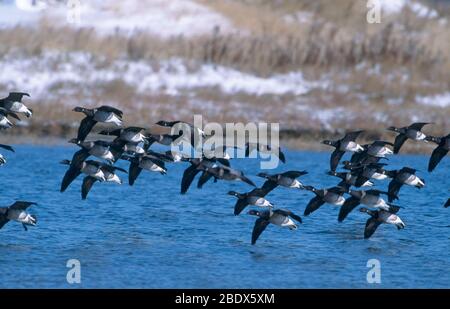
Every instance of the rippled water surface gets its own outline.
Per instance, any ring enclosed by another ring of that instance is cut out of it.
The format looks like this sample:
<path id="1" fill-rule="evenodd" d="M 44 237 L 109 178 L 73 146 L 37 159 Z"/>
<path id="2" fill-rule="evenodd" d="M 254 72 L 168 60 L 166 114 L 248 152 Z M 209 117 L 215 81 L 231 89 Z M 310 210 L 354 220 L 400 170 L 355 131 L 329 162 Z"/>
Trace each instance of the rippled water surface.
<path id="1" fill-rule="evenodd" d="M 19 199 L 39 202 L 29 210 L 38 216 L 38 225 L 27 232 L 17 223 L 9 222 L 0 232 L 0 287 L 119 287 L 178 288 L 295 288 L 328 287 L 360 288 L 371 287 L 450 287 L 450 209 L 442 208 L 450 193 L 450 160 L 447 156 L 432 175 L 426 172 L 428 157 L 407 155 L 390 158 L 391 168 L 397 168 L 406 165 L 417 168 L 426 182 L 426 187 L 421 190 L 409 187 L 402 188 L 398 204 L 405 207 L 399 213 L 407 226 L 399 232 L 394 226 L 382 225 L 370 240 L 364 240 L 362 236 L 367 215 L 354 211 L 344 223 L 337 223 L 338 208 L 327 204 L 307 218 L 296 232 L 270 225 L 254 246 L 249 245 L 254 218 L 245 214 L 236 217 L 232 214 L 235 198 L 225 194 L 231 189 L 244 192 L 252 188 L 243 183 L 209 183 L 200 191 L 193 185 L 186 196 L 179 195 L 180 179 L 186 164 L 171 164 L 167 176 L 144 171 L 134 186 L 110 184 L 95 184 L 86 201 L 82 201 L 80 195 L 81 177 L 74 182 L 63 195 L 58 191 L 65 168 L 57 162 L 71 156 L 75 148 L 46 146 L 17 146 L 15 154 L 3 152 L 9 160 L 0 170 L 2 176 L 1 205 L 6 206 Z M 279 167 L 277 171 L 305 169 L 311 172 L 302 178 L 303 182 L 318 187 L 337 185 L 337 179 L 326 175 L 329 154 L 321 153 L 286 151 L 288 163 Z M 301 215 L 312 194 L 305 191 L 277 188 L 267 198 L 280 207 L 287 208 Z M 68 259 L 78 259 L 81 264 L 81 285 L 69 285 L 66 280 Z M 254 176 L 259 170 L 259 160 L 247 160 L 232 161 L 233 166 L 244 170 L 259 186 L 263 180 Z M 377 258 L 381 264 L 381 284 L 367 284 L 367 260 Z M 384 189 L 387 183 L 378 182 L 377 188 Z M 127 162 L 119 162 L 120 166 L 127 167 Z"/>

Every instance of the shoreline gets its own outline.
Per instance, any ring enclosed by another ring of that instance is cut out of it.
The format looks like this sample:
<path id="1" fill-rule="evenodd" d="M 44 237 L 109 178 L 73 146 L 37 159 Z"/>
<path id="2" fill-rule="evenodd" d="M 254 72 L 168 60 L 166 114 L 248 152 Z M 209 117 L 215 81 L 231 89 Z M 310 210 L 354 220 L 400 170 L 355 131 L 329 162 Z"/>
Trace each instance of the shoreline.
<path id="1" fill-rule="evenodd" d="M 325 139 L 336 139 L 344 134 L 316 134 L 304 134 L 300 133 L 294 134 L 290 130 L 288 135 L 286 132 L 280 132 L 280 147 L 295 151 L 329 152 L 333 149 L 329 146 L 321 144 L 321 141 Z M 76 134 L 64 136 L 50 135 L 44 136 L 38 133 L 39 134 L 11 134 L 3 135 L 0 139 L 0 143 L 9 145 L 50 146 L 66 146 L 68 147 L 74 144 L 68 143 L 68 140 Z M 407 141 L 402 148 L 400 154 L 417 154 L 430 155 L 431 153 L 437 145 L 429 142 L 427 143 L 423 142 Z M 365 138 L 361 138 L 357 141 L 361 144 L 371 143 L 371 141 L 384 138 L 375 138 L 369 139 Z M 91 140 L 100 139 L 105 136 L 93 134 Z M 384 139 L 393 142 L 394 138 L 389 139 Z"/>

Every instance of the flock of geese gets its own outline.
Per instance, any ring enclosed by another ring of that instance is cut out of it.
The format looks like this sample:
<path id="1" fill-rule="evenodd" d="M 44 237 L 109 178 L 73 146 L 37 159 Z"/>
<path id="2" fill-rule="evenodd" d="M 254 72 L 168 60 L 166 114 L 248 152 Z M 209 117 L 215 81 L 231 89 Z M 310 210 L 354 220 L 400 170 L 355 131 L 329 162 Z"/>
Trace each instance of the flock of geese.
<path id="1" fill-rule="evenodd" d="M 397 134 L 394 143 L 383 141 L 377 141 L 361 146 L 356 140 L 363 131 L 350 132 L 337 141 L 326 140 L 321 143 L 335 148 L 331 155 L 329 175 L 339 178 L 340 182 L 334 187 L 321 189 L 301 183 L 298 179 L 308 172 L 292 170 L 276 174 L 261 172 L 256 175 L 266 180 L 260 188 L 241 171 L 231 167 L 230 158 L 226 148 L 237 149 L 235 145 L 216 148 L 210 153 L 203 152 L 201 157 L 188 156 L 184 153 L 171 151 L 159 152 L 150 149 L 154 143 L 169 146 L 178 145 L 182 140 L 189 142 L 196 150 L 195 135 L 207 138 L 204 132 L 191 124 L 180 121 L 158 121 L 157 125 L 168 128 L 183 128 L 176 134 L 153 134 L 141 127 L 123 127 L 123 111 L 113 107 L 105 105 L 92 109 L 77 106 L 72 111 L 84 114 L 78 130 L 77 137 L 68 141 L 79 147 L 70 160 L 66 159 L 59 163 L 69 166 L 62 180 L 60 191 L 64 192 L 79 175 L 84 175 L 81 187 L 81 198 L 85 199 L 95 183 L 109 182 L 123 184 L 118 172 L 128 173 L 128 182 L 131 187 L 143 170 L 159 173 L 163 175 L 167 173 L 166 163 L 184 162 L 190 165 L 184 171 L 181 182 L 181 194 L 186 194 L 196 176 L 200 174 L 197 185 L 199 189 L 210 180 L 241 181 L 256 188 L 248 192 L 242 193 L 231 191 L 227 193 L 237 199 L 234 208 L 234 214 L 239 215 L 247 206 L 257 206 L 246 213 L 257 217 L 252 234 L 251 243 L 255 244 L 261 234 L 269 224 L 285 227 L 292 230 L 297 229 L 297 223 L 302 223 L 301 217 L 286 209 L 277 208 L 265 197 L 278 186 L 309 191 L 314 195 L 304 210 L 304 216 L 308 216 L 325 204 L 340 206 L 338 221 L 342 222 L 360 204 L 365 205 L 358 210 L 369 215 L 364 232 L 364 238 L 370 238 L 382 223 L 394 225 L 400 230 L 406 226 L 397 214 L 402 207 L 393 204 L 399 197 L 400 188 L 405 185 L 421 188 L 425 186 L 425 181 L 416 175 L 416 170 L 410 167 L 404 167 L 398 170 L 387 170 L 384 160 L 390 155 L 397 154 L 408 139 L 416 141 L 429 142 L 437 145 L 429 160 L 428 169 L 431 173 L 450 150 L 450 134 L 440 137 L 425 134 L 421 129 L 430 123 L 414 123 L 406 127 L 391 127 L 387 129 Z M 26 93 L 13 92 L 7 97 L 0 100 L 0 127 L 6 129 L 12 126 L 9 116 L 19 119 L 17 114 L 21 113 L 31 118 L 32 111 L 21 102 Z M 0 209 L 0 228 L 10 220 L 19 221 L 27 230 L 27 225 L 35 225 L 37 221 L 35 216 L 28 214 L 26 209 L 36 203 L 19 201 L 8 207 Z M 287 160 L 281 149 L 273 149 L 268 145 L 257 143 L 246 143 L 244 153 L 247 158 L 253 151 L 276 154 L 283 163 Z M 97 132 L 106 139 L 91 141 L 85 141 L 97 123 L 112 124 L 114 128 Z M 387 192 L 375 189 L 357 190 L 352 188 L 370 187 L 374 185 L 373 179 L 378 180 L 390 179 Z M 129 171 L 114 165 L 119 160 L 129 161 Z M 348 152 L 352 154 L 350 160 L 341 162 L 343 155 Z M 9 145 L 0 145 L 4 149 L 14 151 Z M 4 164 L 7 160 L 0 154 L 0 164 Z M 336 171 L 340 163 L 344 171 Z M 450 198 L 443 206 L 450 206 Z M 88 159 L 92 156 L 100 160 Z"/>

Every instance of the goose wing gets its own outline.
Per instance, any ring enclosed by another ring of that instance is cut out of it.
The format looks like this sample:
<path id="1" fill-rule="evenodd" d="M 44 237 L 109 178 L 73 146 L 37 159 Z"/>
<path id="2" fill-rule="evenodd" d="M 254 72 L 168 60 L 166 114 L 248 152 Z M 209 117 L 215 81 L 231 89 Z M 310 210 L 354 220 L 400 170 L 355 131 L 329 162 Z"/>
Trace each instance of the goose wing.
<path id="1" fill-rule="evenodd" d="M 33 205 L 37 205 L 37 203 L 33 202 L 21 201 L 17 201 L 9 207 L 10 209 L 19 210 L 25 210 L 29 207 Z"/>
<path id="2" fill-rule="evenodd" d="M 8 208 L 0 208 L 0 229 L 7 223 L 10 221 L 7 217 L 6 214 L 8 210 Z"/>
<path id="3" fill-rule="evenodd" d="M 302 221 L 301 217 L 293 213 L 292 211 L 284 209 L 277 209 L 273 211 L 273 213 L 282 215 L 291 217 L 292 218 L 300 223 L 302 223 Z"/>
<path id="4" fill-rule="evenodd" d="M 91 131 L 97 122 L 97 121 L 92 118 L 94 117 L 86 116 L 81 122 L 78 130 L 77 139 L 79 141 L 84 141 L 85 139 Z"/>
<path id="5" fill-rule="evenodd" d="M 338 216 L 338 220 L 339 222 L 343 222 L 350 212 L 361 203 L 359 199 L 352 196 L 353 197 L 348 198 L 341 207 Z"/>
<path id="6" fill-rule="evenodd" d="M 63 178 L 61 185 L 60 192 L 64 192 L 67 188 L 73 181 L 75 179 L 81 174 L 81 170 L 79 168 L 70 166 L 68 170 L 66 172 Z"/>
<path id="7" fill-rule="evenodd" d="M 388 187 L 388 201 L 391 202 L 395 199 L 393 198 L 399 195 L 398 194 L 403 184 L 395 179 L 392 179 Z"/>
<path id="8" fill-rule="evenodd" d="M 419 123 L 414 123 L 409 126 L 408 128 L 411 129 L 419 131 L 421 131 L 424 126 L 429 124 L 431 123 L 423 122 L 417 122 Z"/>
<path id="9" fill-rule="evenodd" d="M 349 132 L 344 136 L 345 137 L 341 140 L 344 142 L 346 142 L 355 141 L 358 136 L 364 131 L 362 130 L 359 131 Z"/>
<path id="10" fill-rule="evenodd" d="M 317 196 L 316 196 L 310 200 L 305 209 L 304 214 L 306 216 L 307 216 L 313 212 L 318 209 L 325 203 L 323 199 L 321 197 Z"/>
<path id="11" fill-rule="evenodd" d="M 204 184 L 210 180 L 213 176 L 214 175 L 205 171 L 203 171 L 202 174 L 199 179 L 197 185 L 197 187 L 201 189 Z"/>
<path id="12" fill-rule="evenodd" d="M 196 165 L 192 165 L 186 169 L 183 173 L 183 175 L 181 183 L 181 194 L 185 194 L 186 193 L 195 177 L 200 171 L 197 167 Z"/>
<path id="13" fill-rule="evenodd" d="M 4 98 L 4 100 L 7 100 L 17 102 L 21 102 L 23 96 L 27 96 L 29 97 L 31 96 L 27 93 L 23 92 L 10 92 L 8 96 L 9 97 Z"/>
<path id="14" fill-rule="evenodd" d="M 297 178 L 304 175 L 308 174 L 308 172 L 306 171 L 288 171 L 281 174 L 281 175 L 285 177 L 292 178 Z"/>
<path id="15" fill-rule="evenodd" d="M 96 178 L 89 176 L 88 176 L 84 178 L 83 181 L 81 189 L 82 199 L 85 200 L 89 192 L 93 185 L 97 180 Z"/>
<path id="16" fill-rule="evenodd" d="M 236 203 L 234 207 L 234 215 L 238 215 L 249 205 L 246 198 L 242 199 L 239 198 Z"/>
<path id="17" fill-rule="evenodd" d="M 116 108 L 110 106 L 104 105 L 98 108 L 99 111 L 106 112 L 111 112 L 115 114 L 120 118 L 122 118 L 123 114 L 124 113 L 120 110 Z"/>
<path id="18" fill-rule="evenodd" d="M 132 186 L 141 172 L 142 172 L 142 168 L 140 167 L 139 166 L 139 160 L 133 160 L 130 162 L 129 171 L 129 185 Z"/>
<path id="19" fill-rule="evenodd" d="M 269 221 L 262 218 L 258 218 L 255 223 L 252 233 L 252 237 L 251 244 L 254 245 L 261 234 L 266 228 L 269 224 L 270 223 Z"/>
<path id="20" fill-rule="evenodd" d="M 337 148 L 336 148 L 331 155 L 330 160 L 330 167 L 331 171 L 335 171 L 341 159 L 345 152 L 340 150 Z"/>
<path id="21" fill-rule="evenodd" d="M 8 150 L 12 152 L 16 152 L 15 151 L 11 146 L 3 144 L 0 144 L 0 148 L 2 148 Z"/>
<path id="22" fill-rule="evenodd" d="M 394 143 L 394 150 L 393 148 L 394 154 L 397 154 L 402 146 L 408 138 L 405 134 L 400 134 L 396 136 Z"/>
<path id="23" fill-rule="evenodd" d="M 448 151 L 444 147 L 438 146 L 433 151 L 429 161 L 428 168 L 428 172 L 432 172 L 443 158 L 447 155 Z"/>
<path id="24" fill-rule="evenodd" d="M 379 220 L 374 217 L 370 217 L 366 222 L 364 233 L 364 238 L 367 239 L 371 237 L 381 223 Z"/>

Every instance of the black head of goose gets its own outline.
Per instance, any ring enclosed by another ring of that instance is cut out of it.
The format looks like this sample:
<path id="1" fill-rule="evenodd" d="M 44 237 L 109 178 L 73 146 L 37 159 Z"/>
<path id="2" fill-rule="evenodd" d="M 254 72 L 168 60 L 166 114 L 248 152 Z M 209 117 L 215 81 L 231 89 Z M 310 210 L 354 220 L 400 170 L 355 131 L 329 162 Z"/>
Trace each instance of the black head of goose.
<path id="1" fill-rule="evenodd" d="M 277 174 L 272 174 L 272 175 L 262 172 L 257 174 L 257 176 L 267 179 L 268 180 L 264 183 L 264 187 L 272 187 L 272 189 L 278 186 L 281 186 L 289 188 L 303 189 L 303 184 L 296 178 L 298 178 L 309 173 L 306 171 L 297 171 L 293 170 Z"/>
<path id="2" fill-rule="evenodd" d="M 15 221 L 21 223 L 26 232 L 27 230 L 27 226 L 35 226 L 37 222 L 37 217 L 28 213 L 26 209 L 33 205 L 38 205 L 34 202 L 20 201 L 16 201 L 15 203 L 7 207 L 0 207 L 0 230 L 7 223 L 10 221 Z"/>
<path id="3" fill-rule="evenodd" d="M 425 180 L 415 175 L 416 170 L 408 167 L 403 167 L 402 169 L 395 171 L 391 171 L 393 178 L 389 184 L 388 191 L 390 195 L 389 199 L 390 203 L 393 199 L 390 196 L 397 196 L 401 188 L 404 184 L 415 187 L 419 189 L 423 188 L 425 185 Z"/>
<path id="4" fill-rule="evenodd" d="M 449 207 L 450 205 L 450 197 L 444 205 L 445 208 Z"/>
<path id="5" fill-rule="evenodd" d="M 129 185 L 132 186 L 142 171 L 144 169 L 153 172 L 158 172 L 163 175 L 167 174 L 167 170 L 163 161 L 147 155 L 143 155 L 141 156 L 137 156 L 133 157 L 125 156 L 121 157 L 124 159 L 130 161 L 129 172 Z"/>
<path id="6" fill-rule="evenodd" d="M 275 206 L 264 197 L 272 190 L 270 188 L 266 188 L 262 187 L 263 188 L 256 188 L 249 192 L 243 194 L 233 191 L 229 191 L 228 194 L 234 196 L 238 199 L 235 205 L 234 210 L 234 215 L 238 215 L 249 205 L 261 207 L 273 207 Z"/>
<path id="7" fill-rule="evenodd" d="M 360 204 L 363 204 L 367 206 L 388 211 L 397 211 L 401 208 L 388 202 L 381 198 L 381 195 L 386 195 L 391 200 L 397 199 L 397 195 L 392 195 L 391 193 L 372 189 L 373 190 L 359 191 L 350 189 L 348 192 L 351 196 L 351 197 L 347 199 L 340 209 L 338 217 L 338 222 L 343 222 L 350 212 Z"/>
<path id="8" fill-rule="evenodd" d="M 64 165 L 69 165 L 69 169 L 66 172 L 62 180 L 60 192 L 64 192 L 71 183 L 82 173 L 95 178 L 101 181 L 106 181 L 105 175 L 101 168 L 104 164 L 100 162 L 92 160 L 83 161 L 79 162 L 75 162 L 68 160 L 62 160 L 60 163 Z"/>
<path id="9" fill-rule="evenodd" d="M 448 136 L 438 137 L 429 137 L 428 140 L 433 142 L 437 144 L 438 145 L 433 151 L 428 164 L 428 172 L 432 172 L 443 158 L 447 155 L 450 149 L 450 134 L 446 135 Z"/>
<path id="10" fill-rule="evenodd" d="M 364 238 L 367 239 L 371 237 L 377 229 L 379 225 L 383 224 L 391 224 L 396 226 L 398 230 L 403 229 L 405 226 L 404 222 L 400 218 L 400 217 L 396 215 L 397 211 L 390 211 L 380 210 L 374 211 L 363 207 L 359 210 L 370 215 L 370 218 L 366 222 L 364 233 Z"/>
<path id="11" fill-rule="evenodd" d="M 348 186 L 346 185 L 344 186 L 337 186 L 325 189 L 317 189 L 312 186 L 305 186 L 304 188 L 309 191 L 315 193 L 315 197 L 310 200 L 305 209 L 304 214 L 306 217 L 318 209 L 324 204 L 326 203 L 337 206 L 342 206 L 346 200 L 342 195 L 348 191 Z"/>
<path id="12" fill-rule="evenodd" d="M 255 222 L 253 229 L 252 234 L 251 244 L 254 245 L 261 234 L 266 228 L 270 223 L 281 227 L 285 227 L 291 230 L 296 230 L 297 226 L 292 219 L 296 220 L 297 222 L 302 223 L 301 217 L 288 210 L 282 209 L 274 209 L 270 208 L 267 210 L 260 211 L 256 210 L 252 210 L 248 211 L 248 215 L 257 216 L 258 218 Z"/>
<path id="13" fill-rule="evenodd" d="M 246 143 L 245 146 L 245 157 L 250 157 L 250 155 L 255 149 L 258 153 L 269 154 L 273 154 L 277 156 L 281 162 L 286 163 L 286 158 L 280 147 L 275 148 L 274 150 L 270 145 L 264 144 L 257 142 L 259 143 Z"/>
<path id="14" fill-rule="evenodd" d="M 75 138 L 70 140 L 69 139 L 69 143 L 73 143 L 81 148 L 73 157 L 72 162 L 83 161 L 90 155 L 92 155 L 100 159 L 106 160 L 110 162 L 114 162 L 114 154 L 110 151 L 110 147 L 112 143 L 105 141 L 100 140 L 94 141 L 86 141 L 82 142 Z"/>
<path id="15" fill-rule="evenodd" d="M 397 154 L 402 146 L 406 141 L 407 139 L 411 139 L 417 141 L 426 141 L 426 135 L 421 131 L 424 126 L 431 123 L 419 122 L 421 123 L 414 123 L 409 126 L 397 128 L 399 127 L 390 126 L 387 130 L 392 131 L 398 133 L 395 139 L 394 144 L 394 151 L 393 149 L 394 154 Z"/>
<path id="16" fill-rule="evenodd" d="M 12 127 L 13 125 L 13 124 L 8 118 L 8 116 L 10 116 L 15 119 L 20 121 L 20 118 L 13 112 L 11 112 L 7 110 L 4 108 L 0 107 L 0 129 L 8 129 Z"/>
<path id="17" fill-rule="evenodd" d="M 0 99 L 0 107 L 1 107 L 10 112 L 25 114 L 27 118 L 32 116 L 32 109 L 28 108 L 24 103 L 23 105 L 22 98 L 25 96 L 31 97 L 28 93 L 22 92 L 10 92 L 8 96 L 2 99 Z"/>
<path id="18" fill-rule="evenodd" d="M 118 126 L 122 126 L 122 120 L 123 112 L 120 110 L 110 106 L 103 105 L 97 108 L 91 109 L 86 108 L 77 106 L 72 111 L 83 113 L 86 117 L 81 121 L 78 131 L 77 139 L 83 142 L 97 122 L 108 123 L 112 123 Z"/>
<path id="19" fill-rule="evenodd" d="M 357 137 L 364 131 L 353 131 L 355 132 L 350 132 L 346 134 L 343 138 L 335 141 L 327 140 L 322 141 L 322 144 L 328 145 L 336 148 L 331 155 L 330 160 L 330 170 L 335 171 L 338 165 L 340 160 L 346 151 L 353 152 L 360 152 L 364 150 L 364 148 L 356 142 Z"/>
<path id="20" fill-rule="evenodd" d="M 2 148 L 12 152 L 15 152 L 13 148 L 14 147 L 8 146 L 10 145 L 0 144 L 0 148 Z M 0 156 L 0 166 L 6 163 L 6 159 L 1 153 Z"/>

